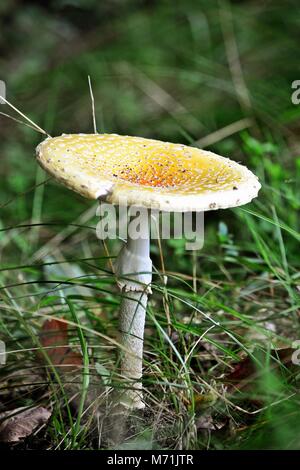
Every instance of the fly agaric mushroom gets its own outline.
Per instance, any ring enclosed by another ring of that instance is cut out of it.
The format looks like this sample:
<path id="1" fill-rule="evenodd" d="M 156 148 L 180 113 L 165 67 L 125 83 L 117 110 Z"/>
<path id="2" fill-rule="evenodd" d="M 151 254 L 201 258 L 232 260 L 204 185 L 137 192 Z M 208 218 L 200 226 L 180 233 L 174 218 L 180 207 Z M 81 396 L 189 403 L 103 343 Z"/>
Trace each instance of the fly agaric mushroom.
<path id="1" fill-rule="evenodd" d="M 246 204 L 256 197 L 261 186 L 256 176 L 244 166 L 214 153 L 183 145 L 130 136 L 121 136 L 114 134 L 63 134 L 62 136 L 46 139 L 37 148 L 37 159 L 41 166 L 49 173 L 69 188 L 88 198 L 103 200 L 113 204 L 144 207 L 163 211 L 184 212 L 216 210 Z M 124 392 L 120 400 L 123 405 L 134 408 L 143 408 L 142 393 L 142 361 L 145 318 L 148 296 L 150 292 L 152 264 L 150 257 L 150 247 L 149 236 L 144 239 L 133 239 L 128 236 L 127 242 L 119 254 L 116 265 L 119 284 L 123 293 L 120 309 L 120 325 L 122 349 L 121 360 L 121 375 L 129 380 L 132 385 L 131 389 Z"/>

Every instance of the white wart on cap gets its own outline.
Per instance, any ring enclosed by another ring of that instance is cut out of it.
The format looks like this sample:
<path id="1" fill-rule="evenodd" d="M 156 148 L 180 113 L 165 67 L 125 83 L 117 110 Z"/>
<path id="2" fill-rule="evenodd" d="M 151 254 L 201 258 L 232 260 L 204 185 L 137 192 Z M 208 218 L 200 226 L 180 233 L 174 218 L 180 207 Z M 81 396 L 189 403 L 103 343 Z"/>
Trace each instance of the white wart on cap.
<path id="1" fill-rule="evenodd" d="M 37 158 L 41 166 L 64 185 L 86 197 L 94 199 L 101 198 L 111 203 L 142 206 L 165 211 L 205 211 L 244 205 L 256 197 L 261 186 L 256 176 L 244 166 L 211 152 L 183 145 L 138 137 L 109 134 L 68 134 L 53 138 L 48 138 L 37 147 Z"/>

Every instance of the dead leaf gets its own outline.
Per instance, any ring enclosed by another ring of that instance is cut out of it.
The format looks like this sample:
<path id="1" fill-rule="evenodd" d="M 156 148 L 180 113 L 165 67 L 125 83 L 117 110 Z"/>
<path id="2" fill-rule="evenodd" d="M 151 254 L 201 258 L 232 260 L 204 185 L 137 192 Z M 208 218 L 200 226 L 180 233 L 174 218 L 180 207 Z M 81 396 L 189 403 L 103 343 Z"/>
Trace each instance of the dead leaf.
<path id="1" fill-rule="evenodd" d="M 29 409 L 23 407 L 13 410 L 4 412 L 0 414 L 0 441 L 13 443 L 18 442 L 31 435 L 36 428 L 46 423 L 49 419 L 52 413 L 46 408 L 39 406 Z"/>
<path id="2" fill-rule="evenodd" d="M 62 368 L 64 372 L 71 371 L 82 366 L 82 357 L 80 353 L 72 350 L 68 344 L 68 327 L 67 322 L 54 319 L 46 320 L 42 327 L 40 335 L 40 342 L 45 349 L 53 365 L 58 366 L 63 366 Z"/>
<path id="3" fill-rule="evenodd" d="M 40 335 L 40 341 L 42 346 L 46 348 L 45 350 L 52 363 L 61 377 L 64 391 L 69 398 L 71 407 L 77 411 L 78 409 L 81 397 L 81 389 L 82 377 L 81 375 L 83 363 L 82 356 L 79 352 L 73 351 L 68 343 L 68 326 L 65 320 L 49 319 L 44 322 Z M 90 419 L 88 418 L 93 415 L 93 409 L 100 406 L 97 400 L 102 394 L 104 395 L 105 388 L 97 377 L 93 377 L 93 383 L 91 380 L 85 405 L 90 410 L 82 421 Z M 39 354 L 39 359 L 45 362 L 44 356 Z"/>
<path id="4" fill-rule="evenodd" d="M 239 389 L 239 390 L 251 387 L 255 378 L 259 377 L 260 372 L 255 363 L 252 357 L 248 356 L 235 365 L 235 366 L 233 371 L 225 377 L 225 381 L 233 385 L 235 389 Z M 283 365 L 288 369 L 293 368 L 292 360 L 293 348 L 284 348 L 280 349 L 274 349 L 270 351 L 270 371 L 275 372 Z"/>
<path id="5" fill-rule="evenodd" d="M 216 429 L 215 425 L 213 421 L 213 418 L 211 414 L 204 414 L 197 419 L 196 423 L 197 429 L 208 430 L 214 430 Z"/>

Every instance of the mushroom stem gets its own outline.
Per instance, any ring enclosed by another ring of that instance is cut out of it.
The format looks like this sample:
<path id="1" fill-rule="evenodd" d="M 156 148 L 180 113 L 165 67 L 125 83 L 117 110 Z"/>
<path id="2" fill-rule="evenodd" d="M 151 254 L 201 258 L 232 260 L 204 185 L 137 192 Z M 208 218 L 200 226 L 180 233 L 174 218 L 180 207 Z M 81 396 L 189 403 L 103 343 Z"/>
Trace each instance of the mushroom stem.
<path id="1" fill-rule="evenodd" d="M 125 293 L 127 298 L 123 297 L 120 310 L 119 328 L 121 333 L 121 343 L 127 351 L 120 350 L 121 374 L 126 380 L 126 391 L 122 391 L 120 398 L 120 402 L 125 406 L 131 408 L 143 408 L 144 404 L 142 400 L 142 367 L 145 315 L 147 303 L 147 295 L 140 292 L 129 292 L 129 299 Z"/>
<path id="2" fill-rule="evenodd" d="M 142 400 L 142 370 L 143 348 L 145 317 L 147 305 L 148 295 L 151 291 L 150 285 L 152 278 L 152 263 L 150 257 L 150 248 L 149 231 L 147 226 L 147 230 L 143 238 L 132 239 L 129 235 L 127 242 L 122 249 L 117 259 L 116 266 L 116 273 L 118 277 L 118 284 L 122 292 L 122 298 L 120 307 L 119 322 L 119 329 L 121 334 L 120 363 L 121 375 L 126 381 L 125 388 L 118 397 L 119 403 L 128 408 L 144 408 L 144 404 Z"/>

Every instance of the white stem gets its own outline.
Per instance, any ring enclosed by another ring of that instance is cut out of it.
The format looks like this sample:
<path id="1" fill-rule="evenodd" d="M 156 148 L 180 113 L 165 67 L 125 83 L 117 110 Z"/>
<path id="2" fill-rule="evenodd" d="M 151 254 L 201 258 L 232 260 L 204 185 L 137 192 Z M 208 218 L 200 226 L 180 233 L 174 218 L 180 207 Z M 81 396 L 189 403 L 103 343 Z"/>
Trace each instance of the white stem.
<path id="1" fill-rule="evenodd" d="M 148 296 L 151 292 L 150 285 L 152 278 L 152 263 L 150 257 L 150 242 L 149 237 L 143 238 L 133 239 L 129 237 L 126 244 L 122 249 L 118 257 L 116 265 L 116 273 L 118 277 L 118 284 L 122 292 L 122 298 L 119 317 L 119 327 L 121 334 L 121 343 L 120 358 L 121 374 L 126 380 L 126 390 L 122 392 L 119 401 L 122 405 L 131 408 L 143 408 L 144 404 L 142 400 L 142 367 L 145 318 Z"/>
<path id="2" fill-rule="evenodd" d="M 125 386 L 126 390 L 121 392 L 120 402 L 124 405 L 130 408 L 143 408 L 144 404 L 142 400 L 142 370 L 143 346 L 145 319 L 145 315 L 147 303 L 147 295 L 137 291 L 137 292 L 124 293 L 128 298 L 123 297 L 120 309 L 119 327 L 121 334 L 121 343 L 125 350 L 120 350 L 120 358 L 121 374 L 126 380 Z"/>

